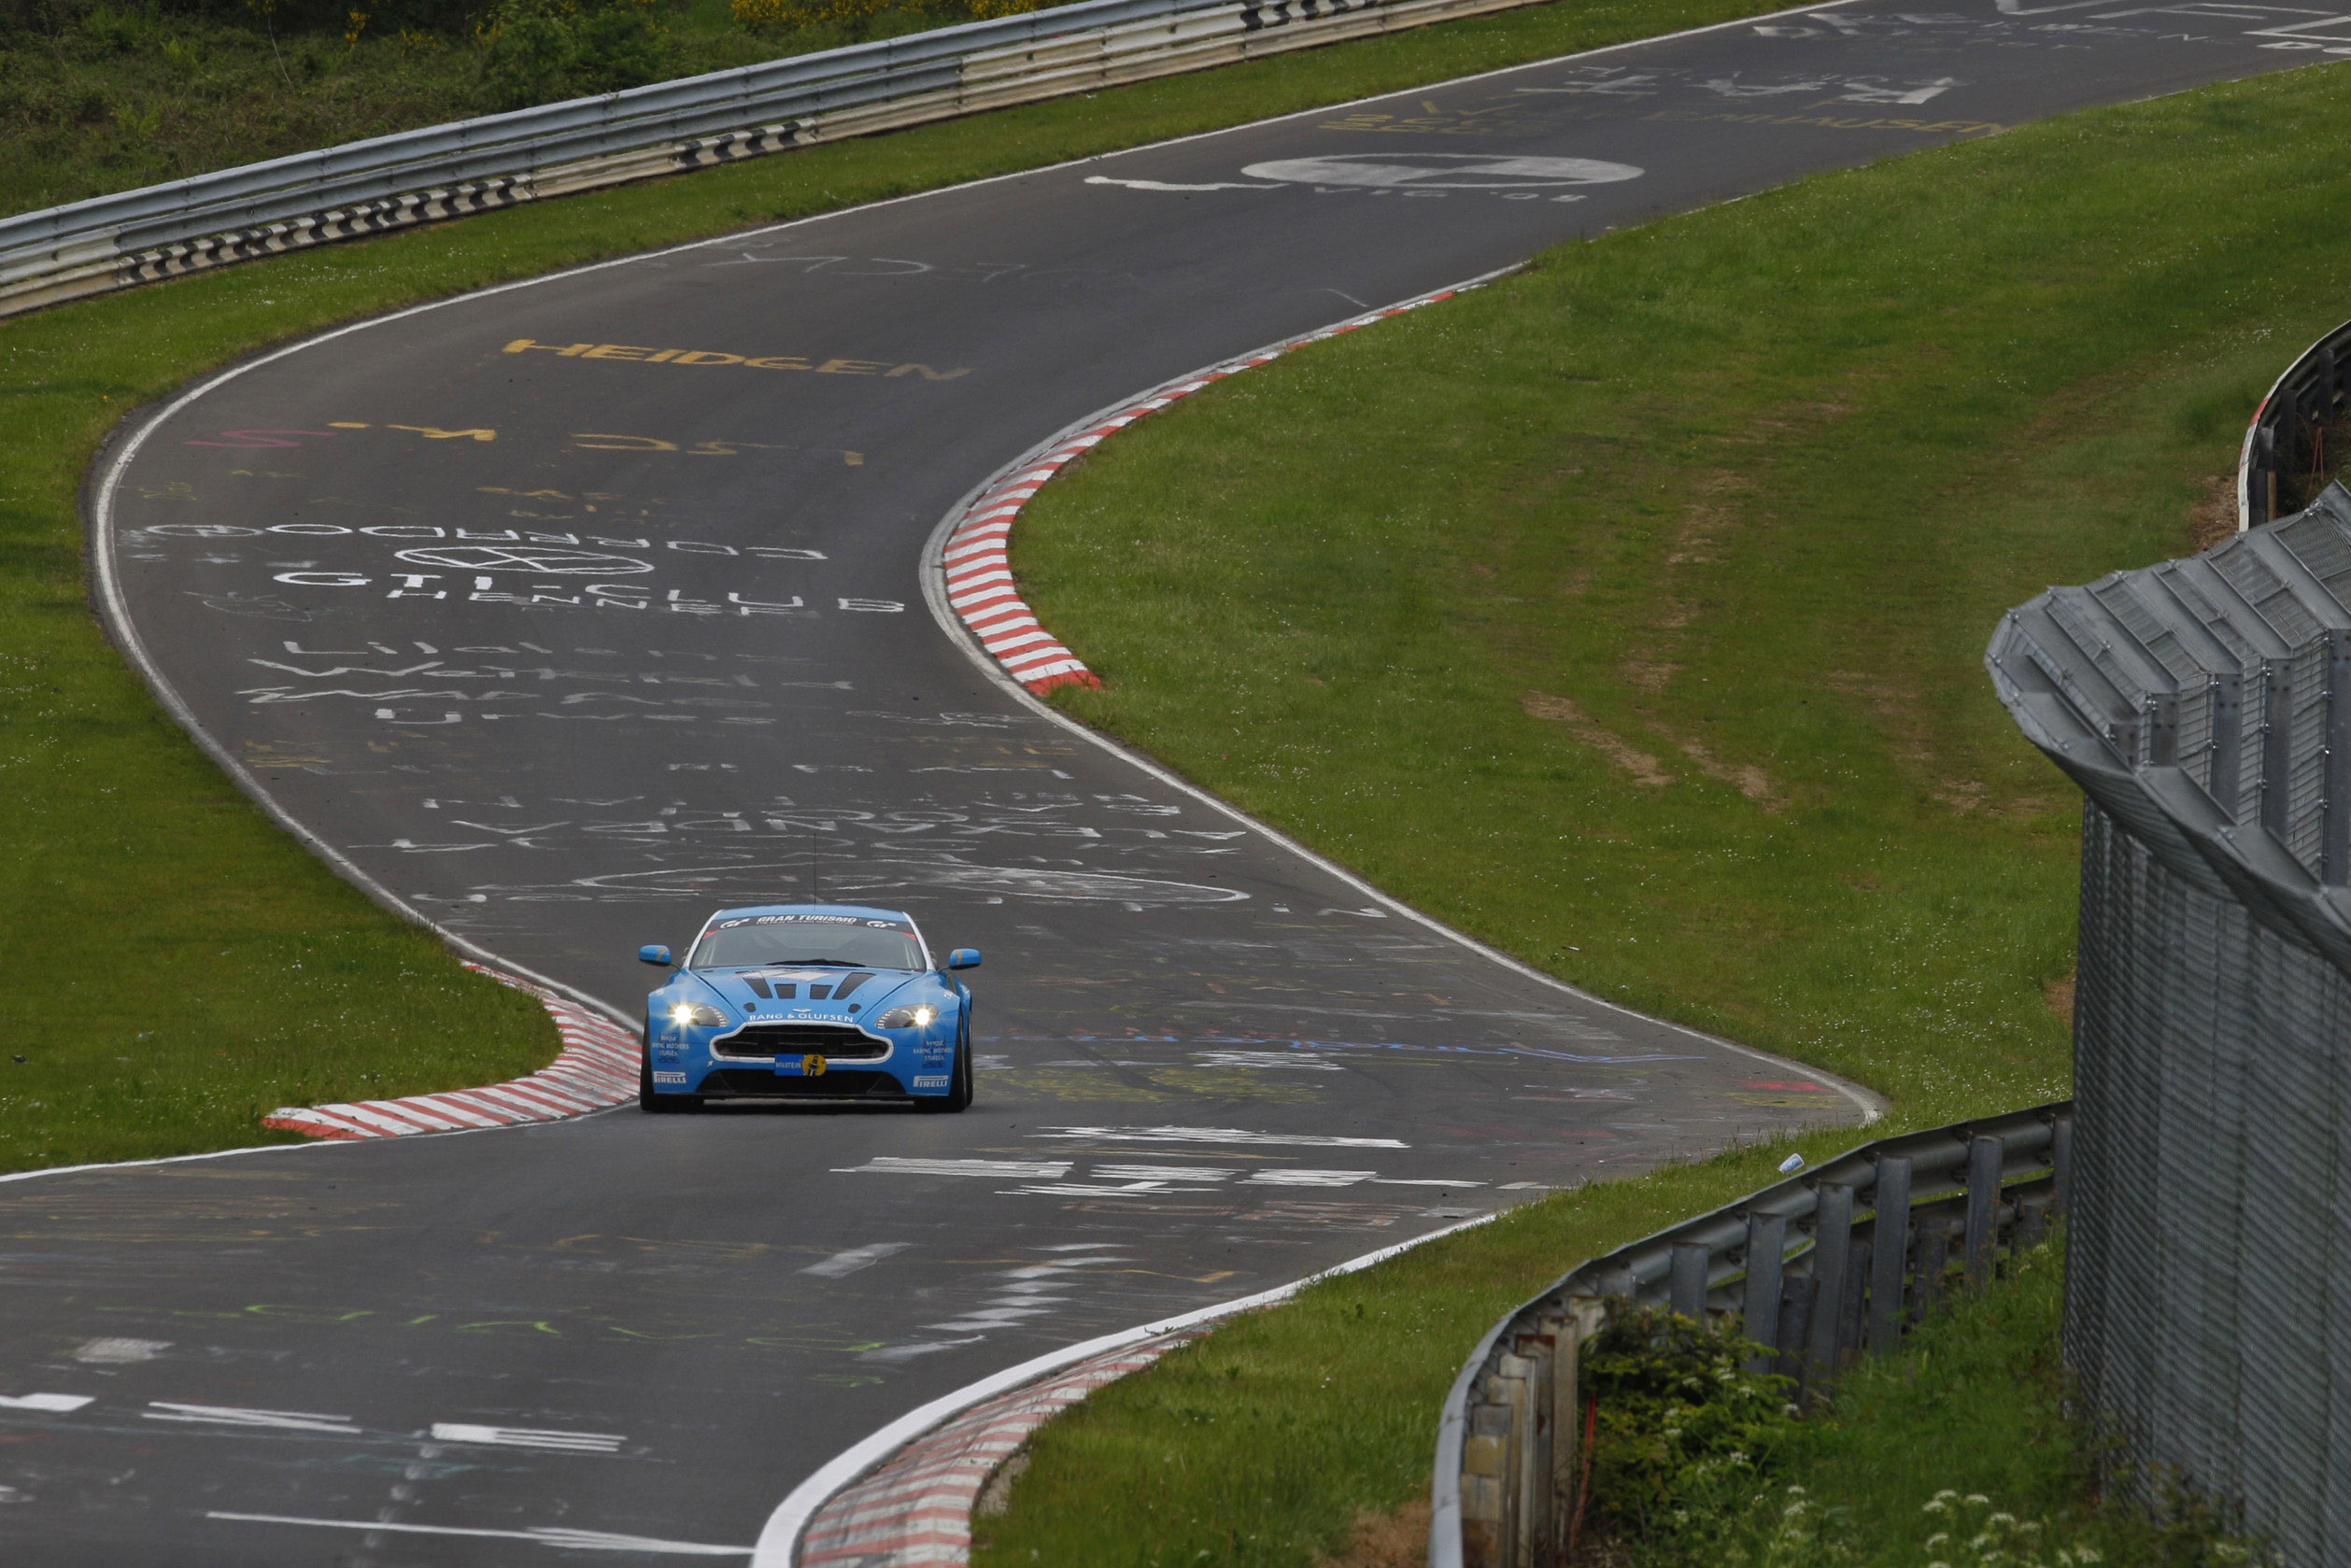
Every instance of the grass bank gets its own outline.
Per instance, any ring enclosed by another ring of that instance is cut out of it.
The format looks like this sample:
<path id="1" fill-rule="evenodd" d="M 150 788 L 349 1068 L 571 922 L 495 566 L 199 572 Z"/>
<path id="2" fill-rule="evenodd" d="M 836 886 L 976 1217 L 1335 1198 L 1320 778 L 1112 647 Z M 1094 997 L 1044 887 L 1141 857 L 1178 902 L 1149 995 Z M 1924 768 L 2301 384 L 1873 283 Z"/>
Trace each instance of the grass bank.
<path id="1" fill-rule="evenodd" d="M 270 827 L 159 713 L 99 632 L 86 604 L 75 488 L 100 440 L 124 413 L 243 353 L 355 317 L 616 254 L 1230 124 L 1767 8 L 1745 0 L 1605 0 L 1519 11 L 734 165 L 672 180 L 507 211 L 357 245 L 328 247 L 0 322 L 0 774 L 19 806 L 0 822 L 0 934 L 20 958 L 0 979 L 13 1038 L 0 1066 L 0 1169 L 181 1152 L 255 1141 L 254 1116 L 283 1103 L 451 1088 L 544 1064 L 557 1045 L 551 1028 L 513 993 L 460 972 L 429 938 L 382 914 Z"/>
<path id="2" fill-rule="evenodd" d="M 2063 1095 L 2069 1038 L 2049 992 L 2071 968 L 2078 800 L 1998 708 L 1979 662 L 1998 615 L 2041 588 L 2184 552 L 2207 504 L 2222 507 L 2244 419 L 2271 378 L 2351 297 L 2351 174 L 2305 171 L 2301 150 L 2351 133 L 2351 78 L 2326 68 L 2071 119 L 1841 175 L 1549 253 L 1525 275 L 1241 375 L 1111 443 L 1030 505 L 1013 562 L 1040 613 L 1109 683 L 1055 699 L 1431 912 L 1592 991 L 1846 1073 L 1891 1095 L 1910 1121 L 1942 1122 Z"/>
<path id="3" fill-rule="evenodd" d="M 2065 1094 L 2078 804 L 1993 701 L 1979 659 L 1997 615 L 2039 589 L 2182 553 L 2233 521 L 2228 485 L 2244 420 L 2273 376 L 2351 298 L 2351 171 L 2309 169 L 2302 150 L 2351 136 L 2351 76 L 2323 68 L 2082 116 L 1851 172 L 1548 253 L 1528 275 L 1241 375 L 1112 442 L 1030 503 L 1013 550 L 1028 597 L 1109 684 L 1055 699 L 1441 917 L 1591 990 L 1845 1072 L 1891 1095 L 1897 1124 L 1930 1124 Z M 1043 1433 L 980 1562 L 1307 1564 L 1423 1491 L 1440 1394 L 1479 1332 L 1567 1265 L 1763 1181 L 1742 1153 L 1628 1185 L 1586 1189 L 1253 1319 L 1101 1394 Z M 2031 1423 L 1947 1427 L 1930 1411 L 1942 1487 L 2020 1443 Z M 2032 1497 L 2079 1497 L 2055 1459 Z M 1860 1484 L 1823 1458 L 1824 1503 Z"/>

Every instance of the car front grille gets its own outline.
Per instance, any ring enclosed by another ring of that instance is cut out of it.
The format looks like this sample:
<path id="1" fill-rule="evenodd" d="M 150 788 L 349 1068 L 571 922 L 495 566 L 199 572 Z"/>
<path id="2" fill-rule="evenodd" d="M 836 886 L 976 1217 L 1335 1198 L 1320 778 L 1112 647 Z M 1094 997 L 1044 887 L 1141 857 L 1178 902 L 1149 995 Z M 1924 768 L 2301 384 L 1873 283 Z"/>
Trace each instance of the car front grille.
<path id="1" fill-rule="evenodd" d="M 697 1092 L 711 1098 L 821 1099 L 906 1098 L 906 1092 L 889 1073 L 870 1069 L 833 1070 L 814 1078 L 780 1075 L 761 1068 L 719 1068 L 703 1076 Z"/>
<path id="2" fill-rule="evenodd" d="M 749 1024 L 735 1035 L 713 1042 L 713 1053 L 722 1057 L 768 1059 L 772 1057 L 820 1054 L 831 1061 L 877 1060 L 888 1054 L 890 1046 L 846 1025 L 807 1023 L 778 1023 Z"/>

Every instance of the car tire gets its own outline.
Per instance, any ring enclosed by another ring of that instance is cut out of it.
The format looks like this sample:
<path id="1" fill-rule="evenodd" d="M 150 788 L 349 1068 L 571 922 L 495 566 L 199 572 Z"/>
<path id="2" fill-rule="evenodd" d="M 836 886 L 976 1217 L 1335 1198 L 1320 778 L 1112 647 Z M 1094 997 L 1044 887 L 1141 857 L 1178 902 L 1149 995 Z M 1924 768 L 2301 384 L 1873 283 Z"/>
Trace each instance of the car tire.
<path id="1" fill-rule="evenodd" d="M 956 1113 L 967 1109 L 973 1100 L 973 1081 L 968 1033 L 958 1044 L 956 1064 L 949 1091 L 944 1096 L 916 1102 L 923 1110 L 937 1113 Z"/>
<path id="2" fill-rule="evenodd" d="M 661 1095 L 656 1093 L 652 1082 L 649 1052 L 641 1061 L 638 1100 L 641 1110 L 649 1113 L 675 1113 L 698 1110 L 701 1103 L 700 1096 L 689 1095 Z"/>

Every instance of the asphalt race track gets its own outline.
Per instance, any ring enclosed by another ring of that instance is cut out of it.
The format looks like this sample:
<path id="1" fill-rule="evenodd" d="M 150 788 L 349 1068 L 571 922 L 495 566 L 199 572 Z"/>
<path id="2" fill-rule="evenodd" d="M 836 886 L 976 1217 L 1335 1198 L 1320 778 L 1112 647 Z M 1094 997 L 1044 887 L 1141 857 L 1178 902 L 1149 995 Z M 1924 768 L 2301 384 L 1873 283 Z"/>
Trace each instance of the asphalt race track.
<path id="1" fill-rule="evenodd" d="M 926 539 L 959 496 L 1064 424 L 1171 374 L 1522 259 L 1551 243 L 2084 106 L 2141 97 L 2315 59 L 2326 13 L 2268 7 L 1964 4 L 1927 12 L 1860 4 L 1606 52 L 736 236 L 398 315 L 263 360 L 164 409 L 109 480 L 93 536 L 118 630 L 279 810 L 372 882 L 473 945 L 633 1013 L 649 983 L 635 946 L 683 940 L 714 905 L 820 895 L 911 908 L 936 946 L 981 946 L 978 1105 L 960 1118 L 849 1109 L 605 1115 L 552 1126 L 59 1175 L 0 1187 L 0 1557 L 14 1565 L 610 1562 L 753 1542 L 781 1497 L 832 1455 L 912 1406 L 1048 1349 L 1265 1287 L 1550 1189 L 1797 1123 L 1856 1118 L 1828 1081 L 1567 994 L 1471 950 L 1032 708 L 981 668 L 928 612 L 918 572 Z"/>

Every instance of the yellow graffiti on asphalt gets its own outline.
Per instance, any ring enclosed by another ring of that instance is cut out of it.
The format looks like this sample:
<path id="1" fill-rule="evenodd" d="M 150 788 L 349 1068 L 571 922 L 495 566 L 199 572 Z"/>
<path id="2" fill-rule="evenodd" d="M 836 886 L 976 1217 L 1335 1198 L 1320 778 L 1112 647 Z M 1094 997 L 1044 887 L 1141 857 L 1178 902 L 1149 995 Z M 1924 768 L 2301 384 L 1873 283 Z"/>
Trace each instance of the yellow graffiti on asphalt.
<path id="1" fill-rule="evenodd" d="M 568 344 L 541 343 L 530 338 L 517 338 L 505 343 L 503 353 L 546 352 L 565 359 L 668 364 L 675 366 L 737 366 L 753 369 L 796 371 L 815 374 L 891 378 L 916 375 L 928 381 L 954 380 L 970 373 L 970 367 L 940 369 L 920 362 L 899 362 L 835 357 L 819 360 L 808 356 L 742 354 L 711 350 L 669 348 L 605 343 L 578 342 Z"/>

